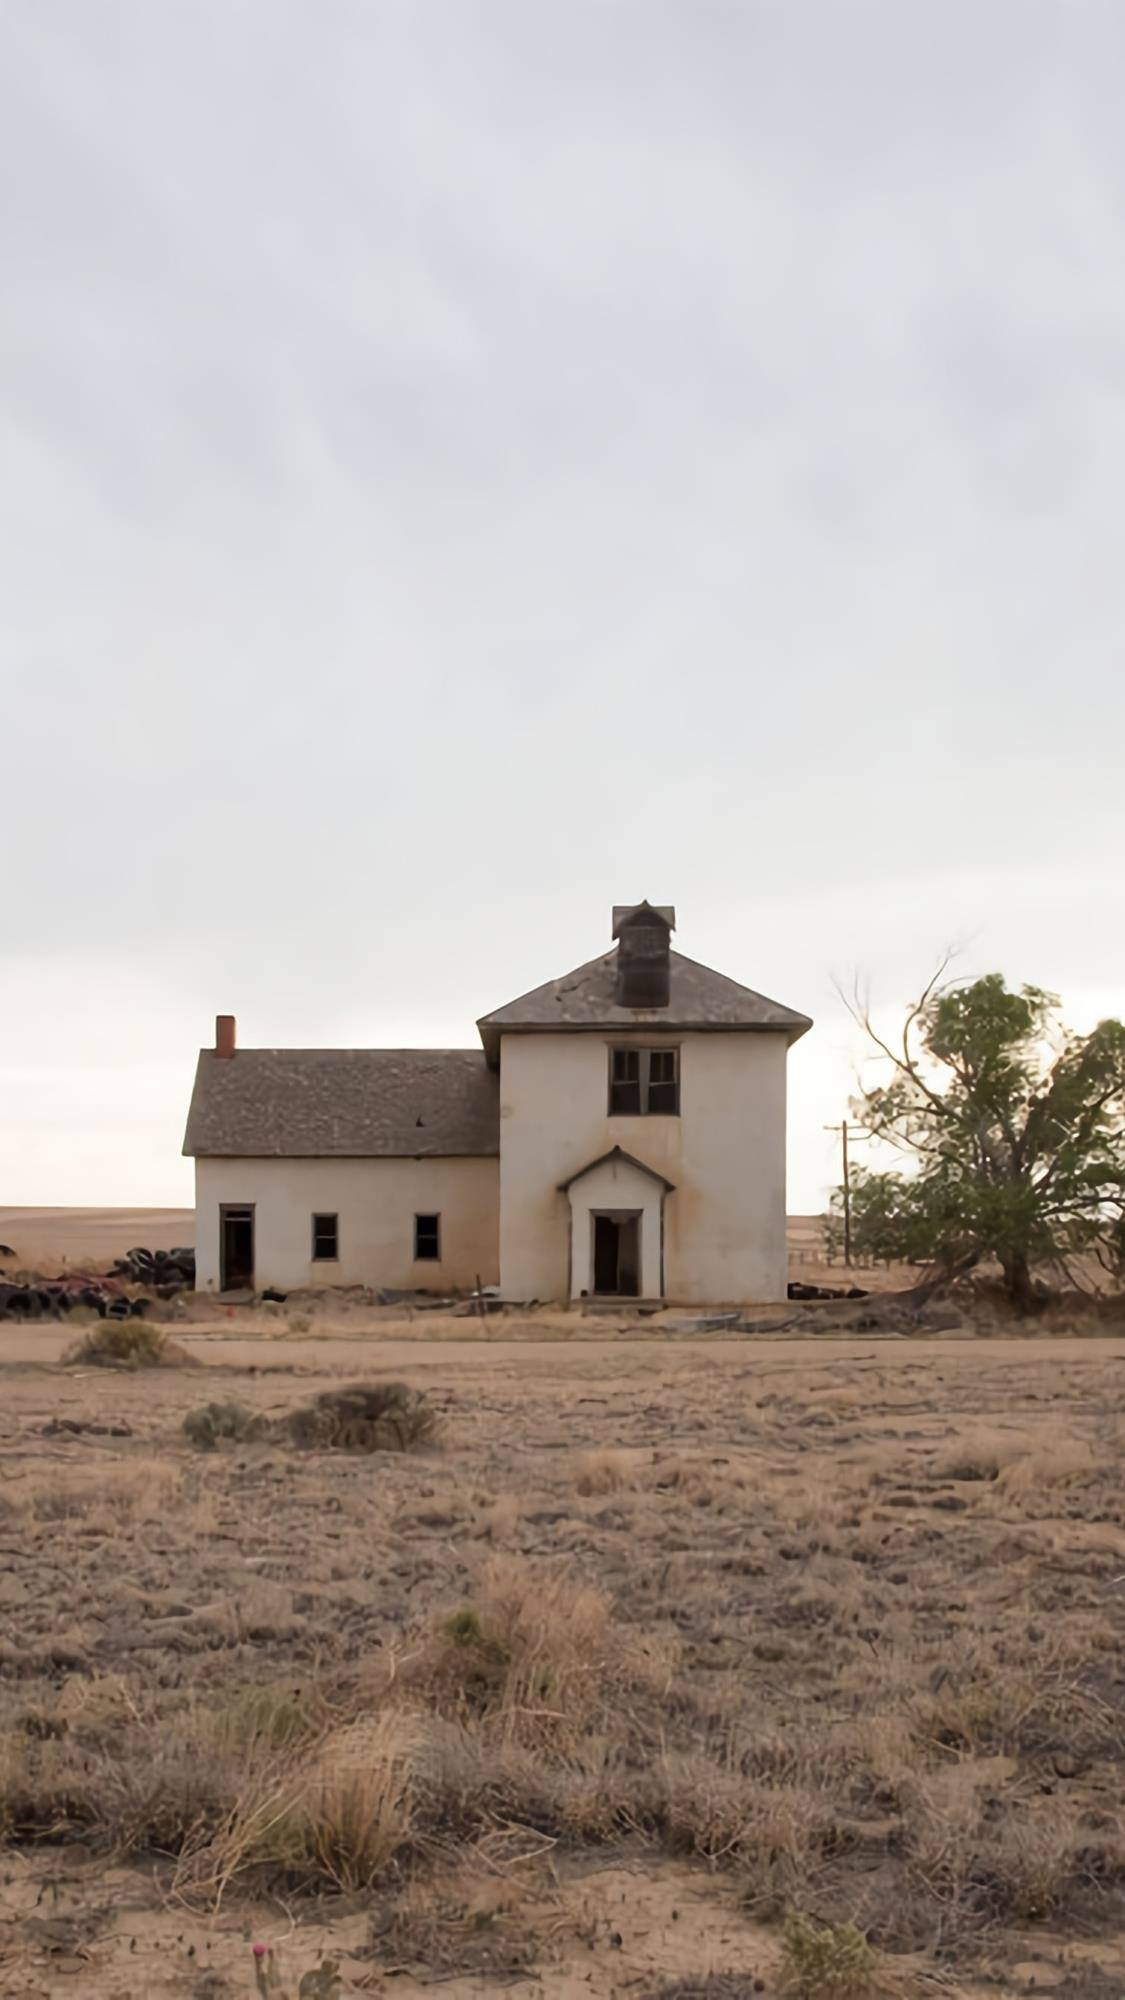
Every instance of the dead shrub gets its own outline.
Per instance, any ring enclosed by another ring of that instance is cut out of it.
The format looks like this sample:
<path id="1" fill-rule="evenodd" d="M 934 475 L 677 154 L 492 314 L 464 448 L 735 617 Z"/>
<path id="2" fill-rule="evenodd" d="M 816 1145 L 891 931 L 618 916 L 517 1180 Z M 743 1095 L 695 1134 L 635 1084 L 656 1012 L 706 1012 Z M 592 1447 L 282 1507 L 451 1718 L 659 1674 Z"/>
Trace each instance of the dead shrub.
<path id="1" fill-rule="evenodd" d="M 938 1481 L 989 1482 L 995 1481 L 1004 1467 L 1027 1453 L 1027 1441 L 999 1432 L 970 1430 L 944 1451 L 935 1456 L 929 1468 L 932 1478 Z"/>
<path id="2" fill-rule="evenodd" d="M 110 1366 L 130 1369 L 156 1367 L 195 1365 L 195 1360 L 160 1327 L 139 1319 L 118 1320 L 106 1319 L 98 1322 L 64 1354 L 64 1365 Z"/>
<path id="3" fill-rule="evenodd" d="M 358 1452 L 405 1451 L 433 1442 L 437 1427 L 437 1413 L 424 1393 L 400 1382 L 368 1385 L 358 1384 L 320 1394 L 313 1403 L 290 1413 L 280 1422 L 294 1444 L 306 1449 L 338 1449 Z"/>
<path id="4" fill-rule="evenodd" d="M 269 1420 L 236 1401 L 211 1402 L 188 1413 L 184 1418 L 182 1427 L 185 1434 L 197 1448 L 208 1450 L 215 1449 L 220 1441 L 246 1442 L 267 1436 L 270 1429 Z"/>

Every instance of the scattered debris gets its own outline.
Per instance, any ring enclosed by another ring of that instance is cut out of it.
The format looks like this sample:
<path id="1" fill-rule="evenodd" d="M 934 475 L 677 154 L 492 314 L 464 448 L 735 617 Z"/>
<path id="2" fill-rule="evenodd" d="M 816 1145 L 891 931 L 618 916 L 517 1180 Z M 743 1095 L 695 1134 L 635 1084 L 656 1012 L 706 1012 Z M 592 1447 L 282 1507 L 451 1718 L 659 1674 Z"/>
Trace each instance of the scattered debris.
<path id="1" fill-rule="evenodd" d="M 787 1296 L 792 1301 L 822 1301 L 844 1299 L 862 1299 L 870 1296 L 869 1292 L 856 1287 L 846 1289 L 821 1286 L 796 1281 L 788 1283 Z"/>
<path id="2" fill-rule="evenodd" d="M 464 1301 L 454 1307 L 452 1316 L 458 1318 L 474 1316 L 484 1317 L 489 1314 L 503 1311 L 505 1303 L 500 1294 L 499 1287 L 495 1285 L 481 1286 L 478 1280 L 478 1285 Z M 452 1305 L 452 1300 L 446 1303 Z"/>
<path id="3" fill-rule="evenodd" d="M 664 1325 L 669 1332 L 699 1334 L 713 1331 L 730 1330 L 740 1327 L 742 1316 L 740 1309 L 734 1311 L 706 1313 L 665 1321 Z"/>
<path id="4" fill-rule="evenodd" d="M 39 1427 L 39 1435 L 50 1437 L 64 1435 L 101 1435 L 117 1437 L 130 1437 L 134 1435 L 131 1426 L 125 1422 L 104 1424 L 90 1420 L 54 1417 Z"/>

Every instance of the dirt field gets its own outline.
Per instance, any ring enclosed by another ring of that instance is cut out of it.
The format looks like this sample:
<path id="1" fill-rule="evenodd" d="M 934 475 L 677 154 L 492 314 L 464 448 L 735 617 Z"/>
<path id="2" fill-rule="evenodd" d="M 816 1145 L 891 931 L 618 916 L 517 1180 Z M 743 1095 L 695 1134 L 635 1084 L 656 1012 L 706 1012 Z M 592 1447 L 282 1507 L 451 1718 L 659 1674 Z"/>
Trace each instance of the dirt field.
<path id="1" fill-rule="evenodd" d="M 1119 1468 L 1125 1432 L 1125 1341 L 436 1341 L 262 1336 L 176 1328 L 188 1365 L 127 1373 L 60 1366 L 72 1329 L 0 1327 L 0 1879 L 0 1994 L 230 1997 L 255 1994 L 252 1942 L 284 1947 L 289 2000 L 302 1977 L 338 1958 L 341 1992 L 418 1996 L 437 1980 L 452 2000 L 514 1988 L 548 1999 L 935 1993 L 1101 1999 L 1124 1992 L 1125 1530 Z M 277 1420 L 322 1391 L 394 1377 L 424 1389 L 440 1432 L 403 1453 L 296 1448 L 281 1431 L 197 1451 L 180 1430 L 185 1412 L 216 1400 Z M 334 1994 L 330 1972 L 301 1994 Z"/>
<path id="2" fill-rule="evenodd" d="M 194 1243 L 194 1210 L 158 1208 L 52 1208 L 0 1207 L 0 1240 L 15 1252 L 15 1263 L 51 1271 L 63 1265 L 107 1264 L 138 1244 L 153 1249 L 169 1249 Z"/>

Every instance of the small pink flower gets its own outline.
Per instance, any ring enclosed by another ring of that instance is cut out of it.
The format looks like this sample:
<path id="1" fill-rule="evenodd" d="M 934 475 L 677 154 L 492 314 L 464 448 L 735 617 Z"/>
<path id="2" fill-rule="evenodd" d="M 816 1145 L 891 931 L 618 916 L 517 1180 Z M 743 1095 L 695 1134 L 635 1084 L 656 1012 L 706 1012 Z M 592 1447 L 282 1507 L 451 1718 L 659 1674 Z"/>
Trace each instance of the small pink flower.
<path id="1" fill-rule="evenodd" d="M 269 1952 L 269 1945 L 262 1943 L 255 1943 L 252 1947 L 253 1956 L 258 1959 L 265 1958 Z"/>

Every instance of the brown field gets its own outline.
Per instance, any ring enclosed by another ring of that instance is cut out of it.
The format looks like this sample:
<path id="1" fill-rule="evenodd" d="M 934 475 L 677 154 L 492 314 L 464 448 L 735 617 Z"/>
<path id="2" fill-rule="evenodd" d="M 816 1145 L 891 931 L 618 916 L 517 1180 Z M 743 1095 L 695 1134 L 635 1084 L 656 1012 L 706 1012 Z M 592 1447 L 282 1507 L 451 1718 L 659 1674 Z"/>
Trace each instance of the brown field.
<path id="1" fill-rule="evenodd" d="M 326 1961 L 339 1960 L 339 1992 L 417 1997 L 435 1983 L 454 2000 L 511 1989 L 548 2000 L 729 2000 L 768 1995 L 1055 1994 L 1058 2000 L 1106 2000 L 1125 1991 L 1125 1496 L 1125 1340 L 607 1339 L 521 1341 L 518 1323 L 474 1344 L 384 1319 L 363 1337 L 247 1310 L 222 1333 L 179 1320 L 184 1364 L 130 1372 L 60 1365 L 80 1327 L 0 1328 L 0 1994 L 251 2000 L 255 1939 L 284 1949 L 286 2000 L 334 1994 Z M 190 1409 L 233 1400 L 271 1421 L 348 1382 L 394 1380 L 422 1389 L 439 1427 L 398 1452 L 296 1447 L 281 1427 L 200 1451 L 181 1432 Z"/>
<path id="2" fill-rule="evenodd" d="M 159 1208 L 68 1208 L 0 1207 L 0 1240 L 16 1251 L 15 1263 L 50 1270 L 62 1265 L 106 1264 L 136 1246 L 167 1250 L 194 1242 L 194 1210 Z"/>

